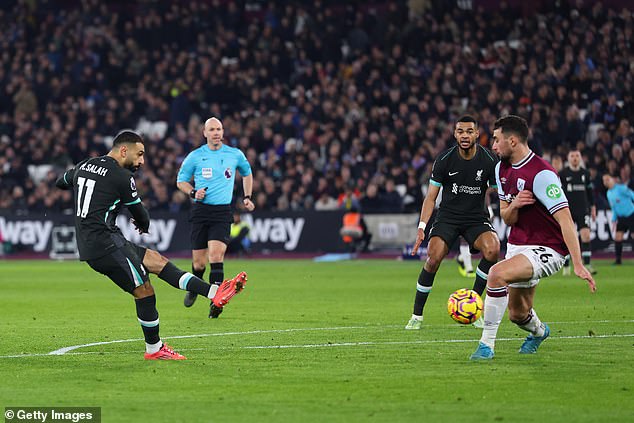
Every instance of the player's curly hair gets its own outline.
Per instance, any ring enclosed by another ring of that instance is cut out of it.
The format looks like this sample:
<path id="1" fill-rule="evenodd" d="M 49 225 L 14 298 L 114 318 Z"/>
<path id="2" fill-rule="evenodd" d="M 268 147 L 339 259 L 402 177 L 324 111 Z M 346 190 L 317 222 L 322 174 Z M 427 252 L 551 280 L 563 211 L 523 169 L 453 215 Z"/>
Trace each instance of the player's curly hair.
<path id="1" fill-rule="evenodd" d="M 519 137 L 519 138 L 522 143 L 526 143 L 528 138 L 529 132 L 529 128 L 526 120 L 520 116 L 512 115 L 507 115 L 496 120 L 493 128 L 494 130 L 499 129 L 506 135 L 513 134 Z"/>
<path id="2" fill-rule="evenodd" d="M 117 134 L 113 140 L 112 147 L 116 147 L 123 144 L 127 144 L 144 143 L 143 139 L 140 135 L 135 132 L 131 130 L 123 130 Z"/>
<path id="3" fill-rule="evenodd" d="M 460 122 L 474 123 L 476 128 L 476 130 L 479 126 L 478 122 L 473 116 L 464 114 L 466 115 L 464 115 L 460 116 L 456 121 L 456 124 Z"/>

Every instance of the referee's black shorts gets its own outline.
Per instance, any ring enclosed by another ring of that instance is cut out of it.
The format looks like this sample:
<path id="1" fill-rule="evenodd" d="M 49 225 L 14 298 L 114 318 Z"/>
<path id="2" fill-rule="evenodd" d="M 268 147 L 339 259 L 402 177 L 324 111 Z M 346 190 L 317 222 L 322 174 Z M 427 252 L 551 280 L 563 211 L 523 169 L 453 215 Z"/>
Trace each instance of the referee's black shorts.
<path id="1" fill-rule="evenodd" d="M 631 216 L 625 217 L 617 217 L 616 231 L 620 232 L 625 232 L 629 231 L 632 233 L 634 230 L 634 214 L 629 215 Z"/>
<path id="2" fill-rule="evenodd" d="M 142 263 L 147 248 L 132 243 L 126 240 L 121 247 L 106 255 L 95 259 L 87 260 L 88 265 L 94 270 L 107 276 L 125 292 L 132 293 L 134 289 L 142 285 L 149 280 L 149 275 Z"/>
<path id="3" fill-rule="evenodd" d="M 208 205 L 195 202 L 190 213 L 191 231 L 191 242 L 192 250 L 204 249 L 208 248 L 208 241 L 213 240 L 217 240 L 229 245 L 230 237 L 230 230 L 233 217 L 230 205 Z"/>
<path id="4" fill-rule="evenodd" d="M 480 235 L 485 232 L 496 231 L 487 219 L 484 219 L 480 222 L 454 222 L 446 220 L 436 220 L 433 224 L 428 235 L 430 239 L 435 236 L 440 237 L 447 245 L 450 250 L 457 237 L 461 235 L 468 243 L 472 253 L 477 253 L 478 251 L 474 246 L 475 242 Z"/>

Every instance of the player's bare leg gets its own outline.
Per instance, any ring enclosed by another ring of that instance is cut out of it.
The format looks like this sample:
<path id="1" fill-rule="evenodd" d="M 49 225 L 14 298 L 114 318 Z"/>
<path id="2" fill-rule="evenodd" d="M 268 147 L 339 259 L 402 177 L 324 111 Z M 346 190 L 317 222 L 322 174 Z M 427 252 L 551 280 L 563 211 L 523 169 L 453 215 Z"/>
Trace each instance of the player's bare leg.
<path id="1" fill-rule="evenodd" d="M 143 357 L 147 360 L 184 360 L 186 358 L 172 349 L 161 341 L 159 334 L 159 321 L 158 312 L 156 308 L 156 299 L 154 290 L 149 280 L 132 291 L 135 300 L 138 321 L 141 325 L 144 335 L 146 346 L 146 351 Z"/>
<path id="2" fill-rule="evenodd" d="M 437 271 L 443 259 L 448 253 L 448 247 L 444 240 L 438 236 L 434 236 L 429 240 L 428 249 L 428 257 L 418 278 L 415 299 L 414 309 L 411 317 L 405 328 L 409 330 L 415 330 L 420 329 L 423 318 L 423 310 L 427 299 L 431 291 L 434 279 Z"/>
<path id="3" fill-rule="evenodd" d="M 550 334 L 550 330 L 547 324 L 541 322 L 533 307 L 533 300 L 536 286 L 529 288 L 519 288 L 509 287 L 509 319 L 523 329 L 529 332 L 529 334 L 520 348 L 519 352 L 523 354 L 531 354 L 536 353 L 539 346 Z"/>
<path id="4" fill-rule="evenodd" d="M 475 277 L 473 289 L 475 291 L 484 299 L 484 292 L 486 288 L 489 270 L 498 261 L 500 246 L 499 239 L 496 233 L 491 231 L 481 233 L 474 243 L 474 247 L 482 253 L 482 258 L 475 273 Z M 484 328 L 484 318 L 480 317 L 473 325 L 477 328 Z"/>
<path id="5" fill-rule="evenodd" d="M 207 283 L 193 274 L 182 270 L 177 267 L 166 258 L 156 251 L 147 248 L 143 260 L 143 264 L 148 270 L 148 272 L 155 274 L 160 278 L 175 288 L 183 290 L 207 297 L 211 301 L 215 296 L 218 290 L 217 286 L 211 285 Z"/>
<path id="6" fill-rule="evenodd" d="M 471 360 L 489 360 L 493 358 L 494 354 L 495 342 L 499 326 L 509 303 L 508 290 L 507 284 L 515 282 L 528 281 L 533 277 L 533 267 L 529 260 L 522 253 L 515 256 L 497 263 L 490 270 L 488 274 L 487 287 L 487 295 L 484 302 L 484 326 L 482 336 L 477 349 L 471 356 Z"/>

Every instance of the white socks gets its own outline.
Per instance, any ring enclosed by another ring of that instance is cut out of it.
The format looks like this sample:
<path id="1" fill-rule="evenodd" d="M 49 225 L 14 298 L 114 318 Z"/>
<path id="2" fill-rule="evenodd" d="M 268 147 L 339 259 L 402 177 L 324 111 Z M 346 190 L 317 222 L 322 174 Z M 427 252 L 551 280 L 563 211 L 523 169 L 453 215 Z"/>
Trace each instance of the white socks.
<path id="1" fill-rule="evenodd" d="M 220 286 L 212 283 L 208 294 L 208 297 L 210 300 L 213 299 L 216 294 L 219 287 Z"/>
<path id="2" fill-rule="evenodd" d="M 492 349 L 494 349 L 497 334 L 500 324 L 508 305 L 508 295 L 506 287 L 494 288 L 487 286 L 487 293 L 484 304 L 484 326 L 482 336 L 480 341 Z"/>
<path id="3" fill-rule="evenodd" d="M 529 332 L 536 337 L 540 337 L 544 335 L 545 331 L 545 327 L 533 309 L 532 308 L 530 312 L 531 318 L 526 323 L 522 325 L 517 325 L 521 328 Z"/>
<path id="4" fill-rule="evenodd" d="M 154 344 L 148 344 L 146 341 L 146 352 L 149 354 L 153 354 L 159 351 L 163 344 L 162 341 L 158 340 L 160 341 Z"/>
<path id="5" fill-rule="evenodd" d="M 473 267 L 471 258 L 470 249 L 468 244 L 462 244 L 461 242 L 460 247 L 460 256 L 465 268 L 465 272 L 469 273 L 473 272 Z"/>

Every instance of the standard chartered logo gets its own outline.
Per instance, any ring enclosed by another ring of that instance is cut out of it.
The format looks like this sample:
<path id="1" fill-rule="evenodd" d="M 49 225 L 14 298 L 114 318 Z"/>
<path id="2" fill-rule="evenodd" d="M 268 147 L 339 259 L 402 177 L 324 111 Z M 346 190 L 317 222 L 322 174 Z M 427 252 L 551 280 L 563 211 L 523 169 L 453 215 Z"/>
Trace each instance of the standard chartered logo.
<path id="1" fill-rule="evenodd" d="M 547 196 L 552 199 L 556 199 L 561 197 L 562 193 L 562 191 L 560 187 L 556 184 L 552 184 L 547 187 L 546 192 Z"/>

